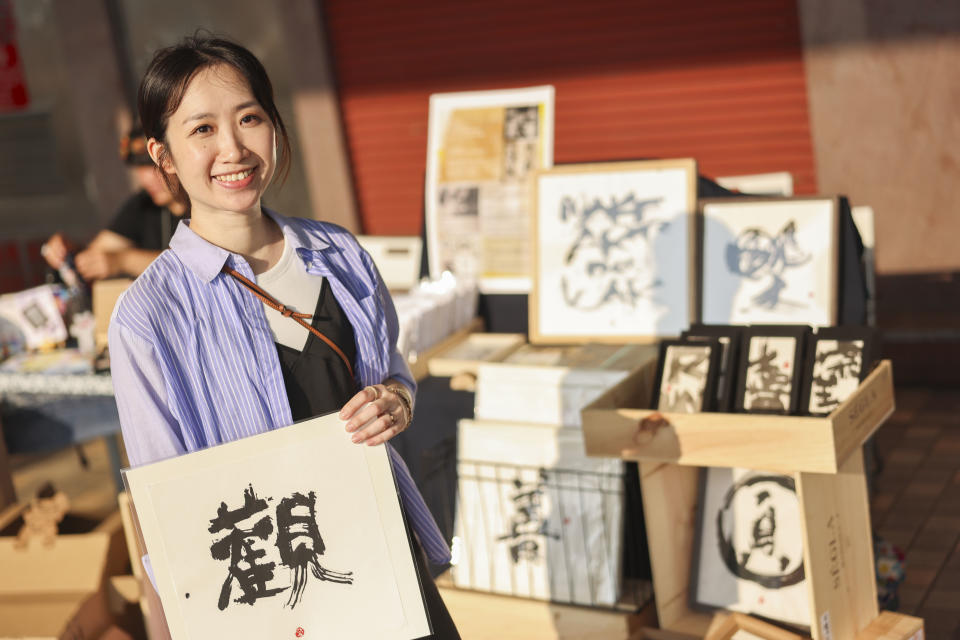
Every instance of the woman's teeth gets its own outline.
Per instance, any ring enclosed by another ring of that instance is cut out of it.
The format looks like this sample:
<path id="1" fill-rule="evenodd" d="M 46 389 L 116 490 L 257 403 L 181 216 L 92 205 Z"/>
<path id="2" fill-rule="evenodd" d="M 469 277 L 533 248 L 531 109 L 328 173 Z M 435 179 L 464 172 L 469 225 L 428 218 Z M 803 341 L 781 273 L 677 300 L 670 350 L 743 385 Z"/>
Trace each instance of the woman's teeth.
<path id="1" fill-rule="evenodd" d="M 254 169 L 252 168 L 236 173 L 228 174 L 224 175 L 214 176 L 215 179 L 221 182 L 232 182 L 242 180 L 249 176 L 253 173 Z"/>

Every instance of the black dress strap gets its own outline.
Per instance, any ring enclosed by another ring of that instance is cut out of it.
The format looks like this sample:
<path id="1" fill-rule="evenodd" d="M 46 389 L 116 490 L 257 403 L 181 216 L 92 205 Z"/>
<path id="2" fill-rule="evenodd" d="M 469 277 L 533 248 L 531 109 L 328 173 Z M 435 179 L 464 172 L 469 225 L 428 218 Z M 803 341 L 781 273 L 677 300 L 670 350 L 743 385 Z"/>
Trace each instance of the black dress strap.
<path id="1" fill-rule="evenodd" d="M 282 373 L 292 413 L 292 418 L 296 421 L 337 411 L 360 390 L 356 382 L 345 367 L 339 355 L 311 332 L 302 351 L 280 344 L 276 344 Z M 356 358 L 355 336 L 351 323 L 334 296 L 328 282 L 324 278 L 311 325 L 333 342 L 350 362 L 354 362 Z"/>

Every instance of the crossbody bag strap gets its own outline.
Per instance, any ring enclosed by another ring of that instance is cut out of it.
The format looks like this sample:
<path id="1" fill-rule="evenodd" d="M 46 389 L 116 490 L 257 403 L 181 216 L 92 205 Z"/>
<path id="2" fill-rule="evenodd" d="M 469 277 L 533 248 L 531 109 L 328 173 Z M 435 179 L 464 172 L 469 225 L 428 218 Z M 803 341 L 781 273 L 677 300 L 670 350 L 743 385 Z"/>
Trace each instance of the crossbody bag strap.
<path id="1" fill-rule="evenodd" d="M 269 307 L 277 311 L 283 316 L 294 320 L 330 347 L 342 360 L 351 378 L 355 378 L 353 368 L 346 355 L 335 343 L 304 319 L 312 317 L 309 313 L 296 312 L 280 303 L 266 291 L 231 267 L 225 265 L 220 271 L 235 278 L 238 282 Z"/>

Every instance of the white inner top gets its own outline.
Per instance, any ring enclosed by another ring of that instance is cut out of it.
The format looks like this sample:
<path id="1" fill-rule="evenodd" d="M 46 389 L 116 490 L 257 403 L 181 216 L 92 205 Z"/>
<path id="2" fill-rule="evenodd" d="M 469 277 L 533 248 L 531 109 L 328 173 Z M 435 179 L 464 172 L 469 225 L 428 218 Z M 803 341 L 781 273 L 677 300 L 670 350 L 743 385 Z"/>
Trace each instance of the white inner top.
<path id="1" fill-rule="evenodd" d="M 312 323 L 312 317 L 317 305 L 324 277 L 307 273 L 305 266 L 285 240 L 282 256 L 276 264 L 266 271 L 256 276 L 257 284 L 283 305 L 297 312 L 308 313 L 311 317 L 304 319 L 308 324 Z M 308 330 L 291 318 L 284 317 L 277 311 L 263 304 L 269 326 L 275 342 L 302 351 L 310 334 Z"/>

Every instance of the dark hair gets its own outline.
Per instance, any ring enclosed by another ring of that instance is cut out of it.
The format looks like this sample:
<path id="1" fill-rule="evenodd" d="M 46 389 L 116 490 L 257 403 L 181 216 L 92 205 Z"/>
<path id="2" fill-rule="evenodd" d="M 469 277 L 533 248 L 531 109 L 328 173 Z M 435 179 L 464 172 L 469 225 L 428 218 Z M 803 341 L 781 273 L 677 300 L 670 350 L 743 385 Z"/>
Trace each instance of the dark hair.
<path id="1" fill-rule="evenodd" d="M 289 172 L 291 149 L 287 131 L 274 101 L 272 84 L 262 64 L 251 52 L 239 44 L 220 38 L 197 35 L 185 38 L 181 43 L 156 52 L 141 81 L 138 93 L 138 109 L 144 134 L 147 139 L 155 138 L 164 144 L 160 160 L 162 177 L 174 196 L 181 196 L 179 184 L 161 168 L 167 154 L 166 133 L 169 118 L 180 105 L 190 81 L 203 69 L 225 64 L 237 71 L 247 82 L 255 98 L 266 113 L 277 133 L 280 146 L 277 173 L 280 184 L 284 182 Z"/>

